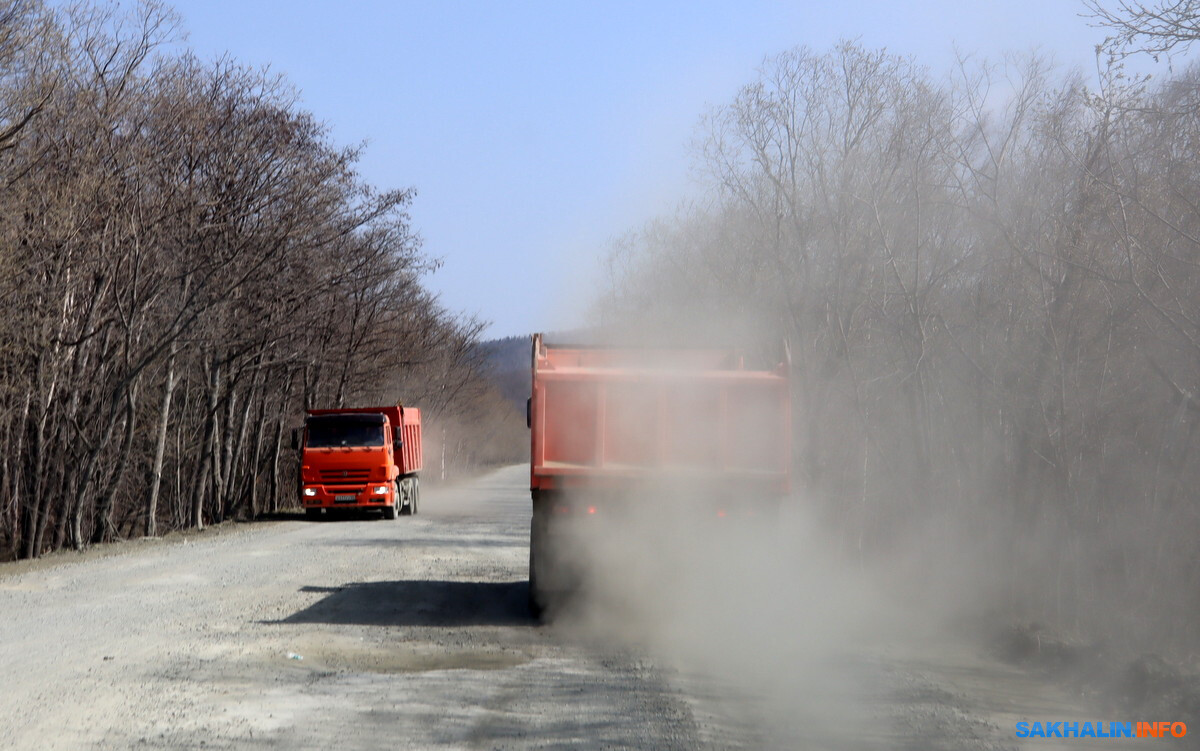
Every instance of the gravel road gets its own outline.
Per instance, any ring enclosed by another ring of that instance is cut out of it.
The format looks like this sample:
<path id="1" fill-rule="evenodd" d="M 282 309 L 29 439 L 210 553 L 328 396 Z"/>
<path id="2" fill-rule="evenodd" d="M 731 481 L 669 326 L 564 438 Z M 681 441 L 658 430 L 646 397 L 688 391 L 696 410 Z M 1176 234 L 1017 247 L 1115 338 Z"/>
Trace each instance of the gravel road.
<path id="1" fill-rule="evenodd" d="M 1012 725 L 1017 719 L 1120 719 L 1087 715 L 1072 696 L 986 658 L 977 649 L 908 637 L 904 643 L 851 643 L 758 683 L 716 666 L 689 663 L 686 653 L 657 650 L 655 640 L 632 640 L 568 618 L 540 626 L 526 615 L 529 505 L 526 468 L 512 466 L 461 486 L 425 490 L 419 516 L 392 521 L 276 522 L 248 525 L 183 541 L 128 543 L 109 555 L 0 570 L 0 747 L 19 749 L 373 749 L 678 748 L 951 749 L 1018 749 Z M 1068 740 L 1028 743 L 1030 749 L 1124 748 L 1119 743 Z M 811 676 L 837 675 L 836 687 Z"/>

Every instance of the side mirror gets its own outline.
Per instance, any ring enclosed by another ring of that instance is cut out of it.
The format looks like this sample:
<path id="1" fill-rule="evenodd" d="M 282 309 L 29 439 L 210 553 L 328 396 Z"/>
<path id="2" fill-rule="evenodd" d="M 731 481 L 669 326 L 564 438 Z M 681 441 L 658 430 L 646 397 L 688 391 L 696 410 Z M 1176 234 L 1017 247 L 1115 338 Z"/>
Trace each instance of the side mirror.
<path id="1" fill-rule="evenodd" d="M 393 441 L 393 449 L 395 453 L 401 453 L 403 446 L 403 442 L 400 438 Z"/>
<path id="2" fill-rule="evenodd" d="M 300 437 L 298 428 L 293 428 L 291 432 L 291 446 L 293 450 L 299 450 L 300 446 Z"/>
<path id="3" fill-rule="evenodd" d="M 531 397 L 527 398 L 526 409 L 526 414 L 527 428 L 532 428 L 532 412 L 531 405 L 532 401 Z"/>

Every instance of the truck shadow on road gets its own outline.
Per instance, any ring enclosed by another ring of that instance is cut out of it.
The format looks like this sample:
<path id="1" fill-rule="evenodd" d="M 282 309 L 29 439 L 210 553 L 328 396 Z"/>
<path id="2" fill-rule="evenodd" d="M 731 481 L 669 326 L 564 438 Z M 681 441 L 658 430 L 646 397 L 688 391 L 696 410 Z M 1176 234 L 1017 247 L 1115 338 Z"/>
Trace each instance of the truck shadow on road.
<path id="1" fill-rule="evenodd" d="M 460 551 L 464 546 L 464 535 L 447 534 L 438 537 L 396 538 L 381 537 L 375 538 L 365 537 L 346 540 L 339 539 L 321 543 L 333 547 L 393 547 L 422 548 L 452 548 Z M 524 546 L 528 544 L 528 532 L 524 534 L 515 534 L 493 539 L 476 537 L 469 540 L 470 548 L 502 548 Z"/>
<path id="2" fill-rule="evenodd" d="M 538 623 L 528 612 L 528 582 L 523 580 L 511 582 L 478 582 L 409 580 L 399 581 L 351 583 L 338 587 L 303 587 L 300 591 L 326 593 L 326 597 L 282 620 L 267 622 L 277 624 L 334 624 L 388 626 L 534 626 Z"/>

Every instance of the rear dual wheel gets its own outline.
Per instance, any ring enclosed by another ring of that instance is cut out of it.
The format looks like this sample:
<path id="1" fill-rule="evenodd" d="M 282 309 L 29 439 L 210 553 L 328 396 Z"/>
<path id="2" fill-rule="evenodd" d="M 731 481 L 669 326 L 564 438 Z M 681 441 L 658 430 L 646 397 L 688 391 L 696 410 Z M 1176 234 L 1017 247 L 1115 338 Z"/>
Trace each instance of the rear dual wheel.
<path id="1" fill-rule="evenodd" d="M 419 503 L 419 479 L 414 476 L 401 479 L 397 484 L 397 504 L 399 507 L 399 513 L 406 515 L 414 515 L 418 513 Z"/>

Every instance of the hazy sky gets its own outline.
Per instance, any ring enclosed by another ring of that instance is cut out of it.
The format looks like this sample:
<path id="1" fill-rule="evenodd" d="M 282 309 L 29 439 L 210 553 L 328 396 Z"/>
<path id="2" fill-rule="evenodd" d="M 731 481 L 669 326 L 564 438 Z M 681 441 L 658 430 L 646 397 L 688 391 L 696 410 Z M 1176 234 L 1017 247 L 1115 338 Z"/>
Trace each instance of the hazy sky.
<path id="1" fill-rule="evenodd" d="M 843 38 L 913 56 L 936 71 L 948 67 L 957 49 L 987 57 L 1036 48 L 1051 53 L 1064 65 L 1094 73 L 1094 46 L 1104 35 L 1081 18 L 1082 4 L 1073 0 L 931 1 L 861 0 L 849 3 L 752 0 L 724 2 L 447 2 L 248 0 L 185 0 L 173 3 L 183 16 L 190 44 L 204 59 L 228 52 L 237 60 L 283 73 L 301 91 L 304 106 L 330 125 L 338 143 L 369 142 L 361 169 L 369 181 L 383 188 L 414 186 L 419 193 L 411 215 L 430 255 L 443 259 L 444 267 L 426 281 L 447 306 L 492 321 L 489 338 L 577 325 L 609 240 L 672 208 L 690 189 L 688 143 L 699 116 L 752 80 L 764 57 L 802 44 L 823 52 Z"/>

